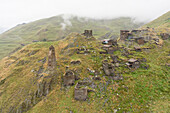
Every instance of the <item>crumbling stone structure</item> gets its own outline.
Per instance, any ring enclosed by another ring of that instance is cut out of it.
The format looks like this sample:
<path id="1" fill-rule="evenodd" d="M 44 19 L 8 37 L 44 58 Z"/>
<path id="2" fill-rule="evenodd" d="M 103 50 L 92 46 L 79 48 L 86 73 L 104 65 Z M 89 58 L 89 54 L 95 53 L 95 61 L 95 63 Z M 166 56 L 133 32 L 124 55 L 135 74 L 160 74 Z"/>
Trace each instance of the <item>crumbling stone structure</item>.
<path id="1" fill-rule="evenodd" d="M 140 62 L 136 59 L 134 59 L 132 58 L 127 61 L 129 62 L 125 64 L 130 68 L 135 68 L 136 69 L 140 67 Z"/>
<path id="2" fill-rule="evenodd" d="M 135 39 L 136 41 L 139 45 L 143 45 L 145 42 L 144 37 L 140 37 Z"/>
<path id="3" fill-rule="evenodd" d="M 64 76 L 63 78 L 64 86 L 71 86 L 75 84 L 75 78 L 76 80 L 74 73 L 71 71 L 67 71 Z"/>
<path id="4" fill-rule="evenodd" d="M 129 30 L 120 30 L 120 40 L 124 40 L 127 39 L 129 34 Z"/>
<path id="5" fill-rule="evenodd" d="M 51 70 L 55 69 L 56 65 L 56 59 L 55 52 L 55 48 L 51 45 L 49 48 L 48 61 L 48 69 Z"/>
<path id="6" fill-rule="evenodd" d="M 92 31 L 93 30 L 85 30 L 83 34 L 84 36 L 88 37 L 92 37 L 93 36 Z"/>
<path id="7" fill-rule="evenodd" d="M 161 33 L 160 35 L 163 40 L 168 40 L 166 39 L 170 38 L 170 35 L 167 33 Z"/>
<path id="8" fill-rule="evenodd" d="M 110 45 L 103 45 L 102 49 L 106 51 L 105 54 L 113 54 L 114 50 L 115 51 L 119 49 L 116 47 L 114 47 Z M 100 53 L 103 54 L 105 53 Z"/>
<path id="9" fill-rule="evenodd" d="M 115 74 L 114 64 L 113 66 L 111 63 L 103 62 L 102 66 L 103 65 L 104 74 L 105 72 L 106 76 L 116 75 Z"/>
<path id="10" fill-rule="evenodd" d="M 74 94 L 74 99 L 76 100 L 85 101 L 87 98 L 88 91 L 87 87 L 85 87 L 81 88 L 82 84 L 81 86 L 81 83 L 78 82 L 75 87 Z"/>

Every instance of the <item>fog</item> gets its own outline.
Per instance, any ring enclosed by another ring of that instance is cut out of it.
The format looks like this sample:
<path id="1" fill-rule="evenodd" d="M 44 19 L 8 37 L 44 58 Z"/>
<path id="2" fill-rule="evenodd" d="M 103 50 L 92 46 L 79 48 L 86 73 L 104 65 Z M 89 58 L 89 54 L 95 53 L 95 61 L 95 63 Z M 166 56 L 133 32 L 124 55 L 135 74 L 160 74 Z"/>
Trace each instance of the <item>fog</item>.
<path id="1" fill-rule="evenodd" d="M 0 27 L 3 28 L 8 29 L 18 24 L 31 22 L 42 18 L 46 18 L 54 16 L 61 14 L 71 14 L 83 17 L 88 17 L 98 19 L 109 19 L 119 17 L 126 17 L 126 16 L 135 18 L 137 22 L 138 21 L 143 22 L 147 22 L 152 20 L 156 18 L 169 11 L 170 11 L 170 0 L 0 0 Z M 72 24 L 67 21 L 67 17 L 63 17 L 66 18 L 64 23 L 61 23 L 64 29 L 66 25 L 70 25 Z"/>

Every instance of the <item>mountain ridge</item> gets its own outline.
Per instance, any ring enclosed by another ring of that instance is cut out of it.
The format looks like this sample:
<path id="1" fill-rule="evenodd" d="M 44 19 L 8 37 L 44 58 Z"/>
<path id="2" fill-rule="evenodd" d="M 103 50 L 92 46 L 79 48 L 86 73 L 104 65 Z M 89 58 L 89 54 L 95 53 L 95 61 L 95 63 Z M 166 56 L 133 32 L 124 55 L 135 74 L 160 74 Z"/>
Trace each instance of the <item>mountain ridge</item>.
<path id="1" fill-rule="evenodd" d="M 100 38 L 109 32 L 112 31 L 110 35 L 114 37 L 115 38 L 119 36 L 119 30 L 122 29 L 132 29 L 137 28 L 144 24 L 140 23 L 134 23 L 131 18 L 127 17 L 117 18 L 118 19 L 104 20 L 99 20 L 84 18 L 74 17 L 65 17 L 62 15 L 58 16 L 39 20 L 29 23 L 25 24 L 25 23 L 19 25 L 11 29 L 0 35 L 0 58 L 2 58 L 6 56 L 16 48 L 20 47 L 21 44 L 27 44 L 32 43 L 33 40 L 36 40 L 41 41 L 45 39 L 46 40 L 58 40 L 62 39 L 66 36 L 71 32 L 74 32 L 83 33 L 84 29 L 91 29 L 96 32 L 93 33 L 96 38 Z"/>

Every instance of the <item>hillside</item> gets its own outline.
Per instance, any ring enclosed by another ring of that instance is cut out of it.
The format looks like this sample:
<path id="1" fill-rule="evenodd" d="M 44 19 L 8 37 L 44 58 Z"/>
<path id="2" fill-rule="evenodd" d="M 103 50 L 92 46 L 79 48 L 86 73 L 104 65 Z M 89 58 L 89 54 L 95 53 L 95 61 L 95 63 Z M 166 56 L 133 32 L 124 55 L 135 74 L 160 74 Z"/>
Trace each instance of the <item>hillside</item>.
<path id="1" fill-rule="evenodd" d="M 94 35 L 89 37 L 82 33 L 84 29 L 90 29 L 87 27 L 77 28 L 78 32 L 69 33 L 68 28 L 72 26 L 67 26 L 65 30 L 69 35 L 62 35 L 66 37 L 57 41 L 57 33 L 56 36 L 56 41 L 44 41 L 36 42 L 26 45 L 10 55 L 0 60 L 0 111 L 3 113 L 21 113 L 25 112 L 30 113 L 68 113 L 66 112 L 75 113 L 94 113 L 98 112 L 109 113 L 115 112 L 113 113 L 135 112 L 133 113 L 163 112 L 167 113 L 169 110 L 169 95 L 170 63 L 170 42 L 169 37 L 165 39 L 161 39 L 160 33 L 164 33 L 164 31 L 155 30 L 151 28 L 143 29 L 147 33 L 140 34 L 140 38 L 136 33 L 126 32 L 120 36 L 122 40 L 118 41 L 112 40 L 103 42 L 98 39 L 105 35 L 108 38 L 116 32 L 110 33 L 99 27 L 97 22 L 93 20 L 89 20 L 86 24 L 90 23 L 92 25 Z M 30 24 L 23 24 L 1 35 L 4 36 L 9 32 L 14 32 L 16 28 L 25 30 L 23 26 L 27 26 Z M 25 37 L 26 43 L 32 42 L 34 35 L 34 30 L 32 30 L 32 37 L 28 38 Z M 70 19 L 71 25 L 67 20 L 67 24 L 74 26 L 74 20 L 81 20 L 73 18 L 75 19 Z M 109 25 L 109 21 L 100 21 L 102 26 L 108 24 L 107 29 Z M 52 35 L 48 35 L 49 40 L 55 40 L 52 38 L 53 32 Z M 42 40 L 38 34 L 37 36 L 37 40 Z M 146 34 L 148 35 L 147 40 L 143 38 Z M 49 32 L 49 28 L 42 31 Z M 131 40 L 126 34 L 130 34 Z M 64 32 L 60 28 L 60 33 Z M 22 36 L 31 36 L 30 34 Z M 134 30 L 137 32 L 142 30 Z M 35 24 L 35 29 L 38 25 Z M 32 29 L 31 24 L 29 29 Z M 114 28 L 110 27 L 109 30 Z M 23 32 L 26 32 L 28 29 Z"/>
<path id="2" fill-rule="evenodd" d="M 94 39 L 87 39 L 83 36 L 77 33 L 72 33 L 62 40 L 51 42 L 39 42 L 28 45 L 15 53 L 9 57 L 6 57 L 0 61 L 0 110 L 4 113 L 10 112 L 11 113 L 19 112 L 38 113 L 45 113 L 49 112 L 53 113 L 60 112 L 72 112 L 76 113 L 91 112 L 131 112 L 169 112 L 168 103 L 168 82 L 170 70 L 170 67 L 165 65 L 169 60 L 170 48 L 170 44 L 168 40 L 164 42 L 164 46 L 158 47 L 154 44 L 148 43 L 142 46 L 146 46 L 155 47 L 150 50 L 141 52 L 131 51 L 132 47 L 127 48 L 126 45 L 118 47 L 118 48 L 113 55 L 117 56 L 118 60 L 114 60 L 111 54 L 99 54 L 102 50 L 102 46 L 101 42 Z M 83 81 L 88 83 L 86 87 L 91 91 L 88 93 L 88 97 L 86 101 L 79 101 L 74 99 L 74 90 L 76 83 Z M 54 72 L 48 71 L 48 56 L 49 48 L 52 44 L 54 46 L 56 55 L 56 62 L 57 64 Z M 75 84 L 70 86 L 64 86 L 63 78 L 68 70 L 73 72 L 79 79 L 76 79 Z M 142 65 L 137 69 L 128 68 L 125 64 L 131 58 L 139 59 Z M 112 66 L 109 68 L 113 68 L 115 75 L 106 75 L 106 72 L 102 70 L 108 65 Z M 88 52 L 80 54 L 77 53 L 77 50 L 83 51 L 87 50 Z M 72 65 L 71 61 L 81 61 L 78 64 L 74 63 Z M 97 76 L 99 79 L 92 79 Z"/>
<path id="3" fill-rule="evenodd" d="M 41 41 L 45 39 L 48 40 L 58 40 L 62 39 L 66 36 L 71 32 L 74 32 L 83 33 L 85 29 L 92 29 L 94 32 L 94 36 L 97 38 L 103 38 L 107 36 L 114 38 L 118 37 L 120 29 L 134 29 L 139 27 L 144 24 L 140 23 L 134 23 L 132 19 L 127 17 L 128 18 L 125 17 L 107 20 L 98 20 L 87 18 L 81 18 L 73 16 L 70 16 L 60 15 L 58 16 L 40 20 L 26 24 L 26 23 L 21 24 L 0 35 L 0 59 L 8 55 L 8 54 L 16 49 L 21 49 L 17 47 L 22 47 L 21 44 L 23 45 L 30 43 L 34 40 Z"/>
<path id="4" fill-rule="evenodd" d="M 170 11 L 168 12 L 156 19 L 149 23 L 144 25 L 143 27 L 149 27 L 157 29 L 156 30 L 168 33 L 170 32 Z"/>

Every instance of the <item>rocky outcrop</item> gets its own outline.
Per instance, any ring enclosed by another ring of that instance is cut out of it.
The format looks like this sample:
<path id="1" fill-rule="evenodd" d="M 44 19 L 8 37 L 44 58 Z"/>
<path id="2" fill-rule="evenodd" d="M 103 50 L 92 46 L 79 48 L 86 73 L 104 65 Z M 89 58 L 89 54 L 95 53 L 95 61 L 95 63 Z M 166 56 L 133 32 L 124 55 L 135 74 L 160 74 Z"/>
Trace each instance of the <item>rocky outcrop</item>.
<path id="1" fill-rule="evenodd" d="M 9 113 L 21 113 L 26 112 L 39 102 L 43 99 L 43 97 L 48 95 L 52 87 L 52 83 L 54 83 L 53 80 L 54 80 L 53 76 L 47 76 L 43 78 L 42 81 L 37 83 L 37 90 L 36 88 L 35 92 L 33 92 L 29 93 L 29 94 L 24 101 L 23 101 L 18 105 L 19 106 L 14 108 L 16 109 L 11 110 L 13 111 Z"/>
<path id="2" fill-rule="evenodd" d="M 36 93 L 36 97 L 40 97 L 48 95 L 50 90 L 51 90 L 52 80 L 54 80 L 50 77 L 45 77 L 42 82 L 41 81 L 38 85 L 37 83 L 37 88 L 38 86 Z"/>

